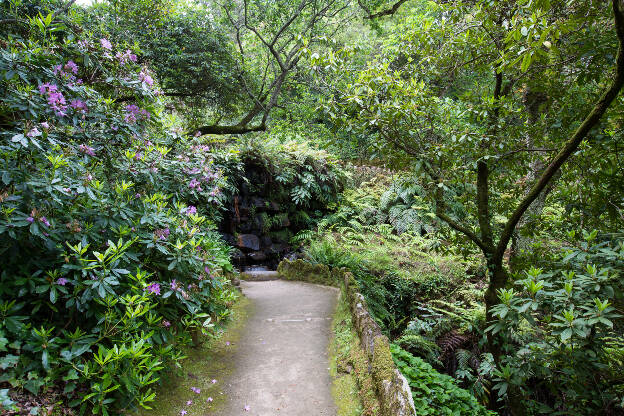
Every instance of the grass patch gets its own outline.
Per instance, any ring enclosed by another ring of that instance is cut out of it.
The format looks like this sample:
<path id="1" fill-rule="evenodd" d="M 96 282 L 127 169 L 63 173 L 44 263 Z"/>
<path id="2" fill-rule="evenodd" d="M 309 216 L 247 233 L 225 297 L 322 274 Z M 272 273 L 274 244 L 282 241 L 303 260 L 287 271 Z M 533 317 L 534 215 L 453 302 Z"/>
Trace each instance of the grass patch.
<path id="1" fill-rule="evenodd" d="M 232 309 L 232 318 L 221 335 L 209 341 L 197 348 L 189 348 L 186 352 L 187 358 L 183 364 L 183 368 L 174 372 L 170 372 L 161 377 L 161 383 L 157 390 L 156 402 L 151 403 L 152 410 L 142 409 L 135 413 L 135 416 L 163 416 L 178 415 L 182 409 L 186 409 L 190 414 L 209 414 L 223 404 L 226 399 L 222 386 L 233 370 L 231 359 L 237 348 L 242 330 L 250 312 L 251 304 L 245 296 L 240 296 Z M 201 389 L 199 394 L 192 392 L 191 387 Z M 185 405 L 188 400 L 192 401 L 191 405 Z M 207 400 L 212 397 L 211 403 Z M 211 382 L 217 380 L 216 384 Z"/>

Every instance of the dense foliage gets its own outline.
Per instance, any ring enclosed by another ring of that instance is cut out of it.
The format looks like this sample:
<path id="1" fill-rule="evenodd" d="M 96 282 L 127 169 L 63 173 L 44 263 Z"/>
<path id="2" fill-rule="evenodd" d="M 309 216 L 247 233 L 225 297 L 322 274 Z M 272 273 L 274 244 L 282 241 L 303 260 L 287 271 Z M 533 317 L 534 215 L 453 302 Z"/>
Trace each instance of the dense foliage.
<path id="1" fill-rule="evenodd" d="M 162 370 L 176 365 L 183 357 L 181 347 L 228 315 L 227 307 L 234 297 L 223 274 L 230 269 L 228 250 L 214 230 L 222 178 L 203 149 L 175 143 L 179 139 L 163 130 L 155 82 L 147 67 L 138 65 L 135 52 L 124 45 L 114 45 L 107 39 L 76 35 L 48 14 L 21 26 L 28 38 L 16 34 L 4 44 L 0 58 L 2 105 L 0 109 L 2 143 L 0 147 L 2 217 L 0 221 L 0 252 L 3 258 L 0 279 L 0 361 L 3 372 L 1 382 L 36 395 L 60 384 L 66 404 L 80 407 L 81 412 L 106 413 L 108 408 L 123 409 L 148 405 L 154 398 L 152 387 Z M 117 97 L 133 97 L 133 101 L 117 101 Z"/>
<path id="2" fill-rule="evenodd" d="M 230 286 L 231 257 L 258 259 L 293 251 L 312 262 L 351 270 L 384 332 L 392 339 L 396 362 L 410 381 L 419 412 L 424 414 L 615 415 L 624 412 L 624 293 L 622 288 L 624 196 L 621 156 L 624 71 L 624 7 L 621 1 L 363 0 L 239 1 L 129 0 L 102 1 L 90 6 L 56 0 L 0 0 L 0 404 L 13 412 L 20 396 L 46 397 L 84 414 L 117 413 L 151 405 L 159 378 L 182 363 L 185 348 L 217 334 L 236 296 Z"/>

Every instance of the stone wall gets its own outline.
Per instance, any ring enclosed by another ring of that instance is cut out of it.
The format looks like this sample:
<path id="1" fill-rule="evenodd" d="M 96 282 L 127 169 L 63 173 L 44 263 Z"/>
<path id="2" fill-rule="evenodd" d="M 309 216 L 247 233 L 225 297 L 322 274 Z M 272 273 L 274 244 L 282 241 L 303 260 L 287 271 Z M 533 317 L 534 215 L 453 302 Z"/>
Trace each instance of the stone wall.
<path id="1" fill-rule="evenodd" d="M 364 296 L 359 293 L 357 283 L 351 273 L 347 272 L 343 269 L 330 269 L 324 265 L 314 265 L 299 259 L 294 261 L 284 260 L 278 265 L 278 273 L 280 277 L 289 280 L 301 280 L 309 282 L 338 286 L 344 281 L 344 292 L 350 307 L 354 325 L 360 338 L 361 345 L 368 359 L 369 369 L 375 385 L 375 391 L 380 402 L 382 410 L 382 416 L 415 416 L 416 414 L 410 388 L 407 380 L 396 367 L 391 356 L 388 338 L 382 334 L 381 330 L 370 314 Z"/>

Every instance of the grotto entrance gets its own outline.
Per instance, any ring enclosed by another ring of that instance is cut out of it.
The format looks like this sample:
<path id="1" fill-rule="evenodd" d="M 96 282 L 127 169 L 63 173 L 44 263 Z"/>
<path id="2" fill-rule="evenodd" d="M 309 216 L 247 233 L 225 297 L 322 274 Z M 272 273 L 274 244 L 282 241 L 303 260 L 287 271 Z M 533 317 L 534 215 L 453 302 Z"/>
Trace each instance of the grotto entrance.
<path id="1" fill-rule="evenodd" d="M 233 247 L 232 260 L 234 265 L 241 271 L 275 270 L 280 261 L 286 256 L 295 256 L 294 249 L 290 244 L 290 240 L 298 229 L 289 218 L 291 207 L 257 196 L 245 195 L 235 195 L 233 200 L 220 225 L 220 230 L 225 241 Z"/>

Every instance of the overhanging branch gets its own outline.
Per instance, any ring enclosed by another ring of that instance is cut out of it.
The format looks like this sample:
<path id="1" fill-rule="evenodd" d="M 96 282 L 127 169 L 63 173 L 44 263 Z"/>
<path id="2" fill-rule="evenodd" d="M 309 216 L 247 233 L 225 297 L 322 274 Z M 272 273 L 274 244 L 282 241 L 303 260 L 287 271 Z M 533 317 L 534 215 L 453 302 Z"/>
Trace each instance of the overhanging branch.
<path id="1" fill-rule="evenodd" d="M 365 18 L 365 19 L 372 20 L 385 16 L 393 15 L 399 9 L 401 5 L 407 1 L 408 0 L 399 0 L 389 8 L 384 10 L 377 13 L 372 14 L 366 9 L 369 14 Z"/>

